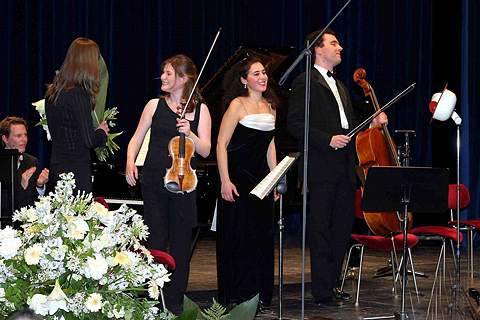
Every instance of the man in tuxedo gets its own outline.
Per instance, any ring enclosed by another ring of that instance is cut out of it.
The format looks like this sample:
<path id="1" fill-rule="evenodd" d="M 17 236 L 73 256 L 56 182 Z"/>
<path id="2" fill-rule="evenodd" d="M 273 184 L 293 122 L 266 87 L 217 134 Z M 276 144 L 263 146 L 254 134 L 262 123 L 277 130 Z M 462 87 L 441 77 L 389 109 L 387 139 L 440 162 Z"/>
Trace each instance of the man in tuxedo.
<path id="1" fill-rule="evenodd" d="M 29 205 L 33 205 L 38 196 L 44 194 L 49 172 L 46 168 L 41 171 L 38 167 L 38 159 L 35 157 L 25 152 L 28 141 L 27 124 L 23 118 L 15 117 L 11 116 L 4 119 L 0 122 L 0 136 L 4 149 L 17 149 L 20 153 L 17 169 L 19 173 L 19 181 L 17 189 L 17 204 L 16 209 Z"/>
<path id="2" fill-rule="evenodd" d="M 333 31 L 328 28 L 312 47 L 312 58 L 315 64 L 311 71 L 311 91 L 309 137 L 308 177 L 307 182 L 309 197 L 309 209 L 307 215 L 307 230 L 311 261 L 311 289 L 314 300 L 320 306 L 331 306 L 350 299 L 350 295 L 337 289 L 337 282 L 340 276 L 343 258 L 350 235 L 354 218 L 354 202 L 356 186 L 355 165 L 357 160 L 354 143 L 346 134 L 358 124 L 364 114 L 354 109 L 346 86 L 335 76 L 333 68 L 341 62 L 342 48 Z M 300 150 L 303 150 L 304 134 L 305 74 L 303 73 L 294 80 L 292 93 L 290 97 L 287 119 L 288 130 L 297 140 Z M 386 114 L 381 113 L 371 124 L 376 125 L 387 122 Z M 317 31 L 307 36 L 307 40 L 312 41 L 320 33 Z M 303 170 L 303 162 L 299 161 L 301 167 Z M 299 177 L 303 177 L 302 171 Z"/>

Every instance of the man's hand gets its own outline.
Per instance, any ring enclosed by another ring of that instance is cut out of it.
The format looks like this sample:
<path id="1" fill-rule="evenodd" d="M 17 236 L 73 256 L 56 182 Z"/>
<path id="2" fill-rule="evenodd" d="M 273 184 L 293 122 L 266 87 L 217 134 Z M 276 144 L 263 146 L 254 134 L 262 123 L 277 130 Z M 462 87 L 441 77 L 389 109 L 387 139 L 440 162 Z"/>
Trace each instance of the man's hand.
<path id="1" fill-rule="evenodd" d="M 36 186 L 39 188 L 41 188 L 48 182 L 49 178 L 49 169 L 45 168 L 41 171 L 41 172 L 37 179 Z"/>
<path id="2" fill-rule="evenodd" d="M 383 124 L 388 124 L 388 119 L 387 115 L 383 112 L 382 112 L 372 120 L 372 125 L 375 126 L 379 126 Z"/>
<path id="3" fill-rule="evenodd" d="M 330 144 L 331 147 L 335 149 L 343 148 L 350 142 L 351 138 L 345 135 L 334 135 L 336 136 L 332 136 Z"/>
<path id="4" fill-rule="evenodd" d="M 29 181 L 31 177 L 36 170 L 36 167 L 32 167 L 28 169 L 23 173 L 22 172 L 21 179 L 21 185 L 24 190 L 26 190 L 28 186 Z"/>

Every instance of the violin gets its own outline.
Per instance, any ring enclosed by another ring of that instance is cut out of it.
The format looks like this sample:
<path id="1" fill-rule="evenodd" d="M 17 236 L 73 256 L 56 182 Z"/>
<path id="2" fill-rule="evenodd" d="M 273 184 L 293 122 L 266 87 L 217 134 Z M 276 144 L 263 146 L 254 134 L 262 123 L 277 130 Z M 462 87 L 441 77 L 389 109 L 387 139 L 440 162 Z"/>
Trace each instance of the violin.
<path id="1" fill-rule="evenodd" d="M 194 141 L 183 133 L 179 133 L 179 135 L 174 137 L 169 141 L 168 148 L 169 154 L 172 160 L 172 164 L 170 168 L 166 170 L 166 174 L 164 178 L 164 185 L 167 190 L 174 193 L 182 193 L 186 192 L 188 193 L 194 191 L 197 185 L 198 181 L 196 170 L 192 169 L 191 164 L 191 160 L 195 153 L 195 146 Z M 183 111 L 179 118 L 182 119 L 184 115 Z M 186 105 L 183 107 L 185 111 Z"/>
<path id="2" fill-rule="evenodd" d="M 386 124 L 379 126 L 370 128 L 359 133 L 356 139 L 356 148 L 359 164 L 366 178 L 368 170 L 371 166 L 401 166 L 397 155 L 396 146 L 388 131 Z M 366 222 L 370 229 L 374 234 L 384 236 L 402 231 L 400 218 L 395 212 L 364 212 L 364 217 Z M 354 72 L 353 79 L 363 90 L 365 97 L 369 97 L 373 104 L 376 112 L 380 109 L 379 104 L 372 86 L 366 80 L 366 72 L 364 68 L 359 68 Z M 410 227 L 412 223 L 412 214 L 408 212 L 408 226 Z"/>
<path id="3" fill-rule="evenodd" d="M 164 179 L 164 185 L 167 190 L 174 193 L 181 193 L 194 191 L 197 185 L 198 179 L 195 170 L 191 168 L 190 162 L 195 152 L 195 146 L 194 141 L 183 133 L 179 133 L 179 135 L 172 138 L 168 143 L 169 154 L 172 159 L 172 165 L 166 172 Z M 183 106 L 183 110 L 178 118 L 183 119 L 188 106 L 193 102 L 195 106 L 200 101 L 196 96 L 194 99 L 194 94 L 201 76 L 221 31 L 221 28 L 219 28 L 196 80 L 192 88 L 186 103 Z M 197 108 L 196 112 L 200 112 L 200 108 Z"/>

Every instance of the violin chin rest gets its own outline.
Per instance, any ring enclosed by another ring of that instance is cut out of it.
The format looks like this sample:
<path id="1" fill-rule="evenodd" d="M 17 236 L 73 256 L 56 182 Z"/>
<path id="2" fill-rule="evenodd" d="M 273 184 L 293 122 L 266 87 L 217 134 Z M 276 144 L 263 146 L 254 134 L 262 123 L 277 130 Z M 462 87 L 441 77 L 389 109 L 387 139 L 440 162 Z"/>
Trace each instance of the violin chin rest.
<path id="1" fill-rule="evenodd" d="M 169 191 L 175 193 L 181 192 L 180 185 L 175 182 L 169 182 L 165 184 L 165 188 Z"/>

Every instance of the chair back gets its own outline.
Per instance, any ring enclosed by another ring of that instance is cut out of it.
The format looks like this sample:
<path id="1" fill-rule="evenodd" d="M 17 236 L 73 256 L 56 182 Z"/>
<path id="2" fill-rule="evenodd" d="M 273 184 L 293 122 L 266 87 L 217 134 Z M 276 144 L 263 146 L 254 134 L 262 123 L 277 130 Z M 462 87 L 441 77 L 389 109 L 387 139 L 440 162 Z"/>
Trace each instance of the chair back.
<path id="1" fill-rule="evenodd" d="M 95 197 L 94 200 L 95 201 L 101 204 L 107 209 L 109 209 L 109 206 L 104 197 Z"/>
<path id="2" fill-rule="evenodd" d="M 448 205 L 449 209 L 455 210 L 457 205 L 457 184 L 450 184 L 449 186 L 448 199 Z M 468 188 L 463 184 L 459 184 L 460 190 L 460 209 L 466 208 L 470 203 L 470 193 Z"/>

